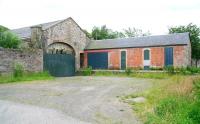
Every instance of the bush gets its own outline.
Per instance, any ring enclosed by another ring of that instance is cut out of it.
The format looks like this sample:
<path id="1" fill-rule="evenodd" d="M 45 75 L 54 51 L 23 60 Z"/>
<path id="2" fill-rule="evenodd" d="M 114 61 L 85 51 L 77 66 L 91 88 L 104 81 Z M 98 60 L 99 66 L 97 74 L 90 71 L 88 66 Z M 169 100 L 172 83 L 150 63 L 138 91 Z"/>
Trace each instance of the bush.
<path id="1" fill-rule="evenodd" d="M 0 32 L 1 33 L 0 38 L 0 46 L 4 48 L 19 48 L 20 42 L 21 44 L 21 39 L 16 35 L 9 31 L 4 31 L 6 32 Z"/>
<path id="2" fill-rule="evenodd" d="M 191 119 L 194 124 L 200 124 L 200 106 L 199 108 L 200 104 L 198 103 L 196 104 L 194 104 L 191 108 L 190 112 L 188 113 L 188 117 Z"/>
<path id="3" fill-rule="evenodd" d="M 199 68 L 193 66 L 191 67 L 187 67 L 187 69 L 190 73 L 191 71 L 191 74 L 199 73 Z"/>
<path id="4" fill-rule="evenodd" d="M 13 75 L 16 79 L 18 77 L 23 77 L 24 71 L 24 69 L 22 65 L 21 64 L 18 64 L 14 65 L 14 67 Z"/>
<path id="5" fill-rule="evenodd" d="M 197 79 L 193 81 L 194 88 L 193 89 L 194 93 L 194 97 L 195 97 L 193 101 L 195 102 L 192 104 L 192 106 L 190 112 L 188 113 L 188 117 L 192 119 L 194 124 L 200 124 L 200 106 L 199 108 L 200 104 L 200 79 Z"/>
<path id="6" fill-rule="evenodd" d="M 190 73 L 186 68 L 182 67 L 178 68 L 175 70 L 181 74 L 186 75 L 186 74 L 190 74 Z"/>
<path id="7" fill-rule="evenodd" d="M 12 75 L 8 74 L 10 75 L 4 75 L 0 76 L 0 84 L 5 83 L 19 82 L 24 81 L 40 80 L 46 80 L 53 79 L 53 77 L 47 72 L 23 72 L 22 76 L 21 73 L 15 73 L 21 75 L 21 76 L 14 77 L 13 73 Z"/>
<path id="8" fill-rule="evenodd" d="M 1 25 L 0 26 L 0 33 L 10 30 L 8 28 Z"/>
<path id="9" fill-rule="evenodd" d="M 126 68 L 125 72 L 127 76 L 128 75 L 129 76 L 131 74 L 132 70 L 131 68 Z"/>
<path id="10" fill-rule="evenodd" d="M 84 76 L 88 76 L 92 74 L 92 67 L 86 67 L 88 68 L 84 68 L 82 71 Z"/>
<path id="11" fill-rule="evenodd" d="M 172 66 L 168 66 L 164 68 L 167 72 L 167 73 L 172 74 L 176 73 L 175 72 L 175 68 Z"/>
<path id="12" fill-rule="evenodd" d="M 175 72 L 177 72 L 184 75 L 191 74 L 195 74 L 200 73 L 200 68 L 194 67 L 195 66 L 190 67 L 188 66 L 187 68 L 183 67 L 175 68 Z"/>
<path id="13" fill-rule="evenodd" d="M 193 81 L 194 86 L 193 90 L 194 91 L 184 95 L 180 95 L 172 94 L 159 100 L 157 104 L 156 102 L 156 106 L 153 113 L 149 113 L 148 118 L 147 116 L 146 124 L 158 124 L 156 123 L 163 124 L 200 124 L 200 83 L 200 79 L 197 79 Z"/>
<path id="14" fill-rule="evenodd" d="M 159 117 L 163 117 L 167 115 L 167 113 L 171 113 L 176 109 L 177 105 L 176 100 L 173 98 L 167 98 L 169 99 L 165 99 L 160 102 L 158 106 L 156 106 L 155 110 L 154 110 L 156 115 L 161 116 Z"/>
<path id="15" fill-rule="evenodd" d="M 163 68 L 161 67 L 150 67 L 150 70 L 163 70 Z"/>
<path id="16" fill-rule="evenodd" d="M 163 99 L 158 103 L 154 111 L 154 114 L 149 114 L 152 116 L 149 116 L 146 123 L 149 124 L 153 124 L 157 123 L 162 124 L 192 124 L 193 120 L 187 116 L 190 111 L 192 106 L 191 107 L 191 103 L 187 98 L 183 97 L 178 97 L 172 96 Z"/>
<path id="17" fill-rule="evenodd" d="M 200 79 L 198 79 L 193 82 L 194 86 L 194 93 L 196 94 L 194 94 L 197 98 L 198 101 L 200 101 Z"/>

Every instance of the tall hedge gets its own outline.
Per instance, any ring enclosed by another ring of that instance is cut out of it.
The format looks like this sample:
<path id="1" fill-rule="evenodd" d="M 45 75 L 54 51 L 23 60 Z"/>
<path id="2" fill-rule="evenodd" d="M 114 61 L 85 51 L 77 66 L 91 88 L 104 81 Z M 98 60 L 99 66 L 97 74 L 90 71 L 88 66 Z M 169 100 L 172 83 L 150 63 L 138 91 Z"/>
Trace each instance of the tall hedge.
<path id="1" fill-rule="evenodd" d="M 21 40 L 18 36 L 13 33 L 7 28 L 3 26 L 0 26 L 0 47 L 7 48 L 19 48 L 21 41 Z"/>

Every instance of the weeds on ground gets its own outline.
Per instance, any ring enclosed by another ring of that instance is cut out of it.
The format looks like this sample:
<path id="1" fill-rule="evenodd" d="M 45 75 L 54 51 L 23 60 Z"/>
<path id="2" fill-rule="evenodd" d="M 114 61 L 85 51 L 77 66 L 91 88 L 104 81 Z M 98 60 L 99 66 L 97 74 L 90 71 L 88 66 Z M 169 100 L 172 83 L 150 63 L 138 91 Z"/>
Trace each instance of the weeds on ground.
<path id="1" fill-rule="evenodd" d="M 117 76 L 121 77 L 126 76 L 124 73 L 119 72 L 115 72 L 103 71 L 97 71 L 93 73 L 93 76 Z"/>
<path id="2" fill-rule="evenodd" d="M 19 82 L 23 81 L 27 81 L 40 80 L 49 80 L 54 78 L 51 76 L 50 75 L 48 72 L 33 72 L 35 73 L 31 72 L 23 72 L 23 75 L 20 74 L 20 77 L 18 73 L 17 76 L 15 74 L 11 74 L 5 75 L 0 76 L 0 84 L 5 83 Z"/>
<path id="3" fill-rule="evenodd" d="M 82 73 L 84 76 L 88 76 L 92 75 L 92 67 L 86 67 L 88 68 L 84 68 L 82 69 Z"/>
<path id="4" fill-rule="evenodd" d="M 96 71 L 92 71 L 92 69 L 91 67 L 83 69 L 80 74 L 86 76 L 92 75 L 95 76 L 111 76 L 128 77 L 144 78 L 159 79 L 163 79 L 168 78 L 174 75 L 189 75 L 200 74 L 200 68 L 192 67 L 186 67 L 188 68 L 182 67 L 176 68 L 172 66 L 168 66 L 164 68 L 157 68 L 153 67 L 150 69 L 154 71 L 152 72 L 142 72 L 137 69 L 129 68 L 127 68 L 124 72 L 116 71 L 101 71 L 103 70 Z"/>
<path id="5" fill-rule="evenodd" d="M 91 75 L 96 76 L 109 76 L 124 77 L 128 77 L 143 78 L 158 79 L 164 79 L 169 77 L 170 75 L 167 73 L 156 73 L 158 72 L 153 73 L 149 72 L 150 73 L 146 72 L 145 73 L 139 72 L 137 72 L 132 70 L 131 73 L 128 69 L 125 73 L 123 72 L 113 72 L 105 71 L 101 71 L 93 72 L 95 73 Z"/>
<path id="6" fill-rule="evenodd" d="M 24 73 L 24 68 L 20 63 L 19 65 L 18 63 L 14 65 L 13 75 L 15 78 L 20 77 L 22 77 Z"/>
<path id="7" fill-rule="evenodd" d="M 126 75 L 129 76 L 132 72 L 133 70 L 131 68 L 127 68 L 125 71 Z"/>
<path id="8" fill-rule="evenodd" d="M 153 87 L 149 90 L 142 93 L 136 94 L 132 94 L 125 97 L 126 99 L 131 98 L 133 98 L 137 96 L 143 96 L 147 99 L 145 103 L 141 103 L 131 104 L 136 112 L 146 124 L 199 124 L 200 122 L 200 107 L 199 109 L 200 103 L 200 77 L 198 76 L 188 76 L 174 75 L 176 76 L 171 76 L 169 79 L 155 80 Z"/>

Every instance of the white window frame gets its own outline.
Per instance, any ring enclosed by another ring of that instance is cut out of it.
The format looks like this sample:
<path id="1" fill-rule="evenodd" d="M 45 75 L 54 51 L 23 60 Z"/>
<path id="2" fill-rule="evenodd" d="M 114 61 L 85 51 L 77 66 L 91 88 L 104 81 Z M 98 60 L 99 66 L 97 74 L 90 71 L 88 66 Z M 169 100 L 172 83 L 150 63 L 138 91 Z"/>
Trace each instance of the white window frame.
<path id="1" fill-rule="evenodd" d="M 142 58 L 143 60 L 143 66 L 151 66 L 151 49 L 149 48 L 143 48 Z M 144 60 L 144 52 L 145 50 L 149 50 L 149 60 Z M 145 61 L 149 61 L 149 65 L 145 65 Z"/>

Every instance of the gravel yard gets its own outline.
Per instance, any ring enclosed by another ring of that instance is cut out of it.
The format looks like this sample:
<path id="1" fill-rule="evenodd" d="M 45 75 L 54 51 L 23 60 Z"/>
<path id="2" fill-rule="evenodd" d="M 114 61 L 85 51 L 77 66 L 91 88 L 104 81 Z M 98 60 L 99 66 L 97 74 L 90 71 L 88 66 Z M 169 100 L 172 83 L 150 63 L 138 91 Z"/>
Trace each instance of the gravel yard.
<path id="1" fill-rule="evenodd" d="M 15 124 L 57 124 L 63 124 L 117 124 L 138 124 L 142 123 L 134 116 L 134 114 L 131 109 L 126 103 L 120 102 L 119 96 L 125 95 L 136 92 L 143 91 L 151 86 L 151 80 L 146 79 L 142 79 L 119 77 L 109 77 L 79 76 L 74 77 L 56 78 L 55 80 L 47 81 L 35 81 L 27 83 L 3 84 L 0 85 L 0 120 L 1 124 L 11 124 L 15 121 Z"/>

